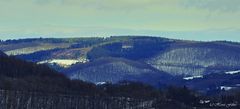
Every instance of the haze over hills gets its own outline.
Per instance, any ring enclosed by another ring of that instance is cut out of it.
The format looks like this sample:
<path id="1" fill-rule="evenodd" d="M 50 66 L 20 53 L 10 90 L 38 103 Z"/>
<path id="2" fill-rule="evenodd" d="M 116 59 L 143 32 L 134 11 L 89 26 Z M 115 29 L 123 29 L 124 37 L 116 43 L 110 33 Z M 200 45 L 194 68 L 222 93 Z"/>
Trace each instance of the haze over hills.
<path id="1" fill-rule="evenodd" d="M 186 80 L 183 78 L 189 78 L 201 80 L 201 77 L 207 77 L 211 75 L 219 74 L 224 76 L 227 71 L 236 71 L 240 69 L 240 44 L 235 42 L 219 41 L 208 42 L 194 41 L 178 40 L 159 37 L 137 36 L 114 36 L 116 37 L 99 38 L 101 37 L 93 38 L 69 38 L 53 39 L 55 38 L 47 39 L 33 39 L 11 40 L 5 41 L 0 43 L 0 50 L 2 50 L 6 53 L 11 53 L 8 55 L 14 55 L 19 58 L 40 64 L 47 64 L 52 68 L 67 75 L 69 78 L 76 79 L 80 79 L 96 83 L 101 82 L 111 82 L 115 83 L 122 80 L 131 80 L 140 81 L 157 86 L 160 84 L 176 84 L 173 82 L 168 82 L 174 77 L 177 81 L 178 85 L 186 85 L 193 86 L 192 80 Z M 229 81 L 228 84 L 217 84 L 214 88 L 218 88 L 224 85 L 233 86 L 239 83 L 234 80 L 234 82 Z M 210 85 L 203 81 L 201 82 L 206 85 L 192 88 L 200 89 L 204 89 Z M 215 81 L 219 81 L 217 77 Z M 13 50 L 15 52 L 11 54 Z M 234 77 L 235 75 L 230 75 Z"/>

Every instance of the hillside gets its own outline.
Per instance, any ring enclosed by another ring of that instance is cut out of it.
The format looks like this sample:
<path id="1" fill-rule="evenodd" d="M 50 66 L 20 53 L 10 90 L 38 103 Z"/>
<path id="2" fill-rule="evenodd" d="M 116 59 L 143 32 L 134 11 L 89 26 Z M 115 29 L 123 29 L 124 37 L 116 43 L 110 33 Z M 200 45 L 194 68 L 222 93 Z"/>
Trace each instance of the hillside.
<path id="1" fill-rule="evenodd" d="M 138 36 L 133 36 L 131 37 L 125 37 L 128 38 L 128 39 L 116 42 L 105 44 L 98 46 L 92 47 L 94 48 L 90 51 L 89 51 L 87 55 L 89 60 L 92 60 L 103 57 L 119 57 L 128 59 L 133 60 L 142 60 L 153 56 L 157 54 L 162 52 L 172 44 L 176 43 L 176 40 L 166 39 L 168 38 L 156 37 L 152 37 L 142 36 L 136 37 Z M 121 37 L 125 38 L 124 36 Z"/>
<path id="2" fill-rule="evenodd" d="M 158 52 L 163 50 L 167 47 L 172 43 L 174 43 L 174 40 L 166 39 L 167 38 L 148 37 L 144 36 L 140 37 L 136 37 L 124 36 L 120 37 L 115 36 L 117 37 L 102 38 L 104 39 L 98 38 L 87 38 L 89 39 L 80 38 L 72 39 L 71 44 L 70 42 L 62 41 L 57 41 L 60 39 L 51 39 L 51 41 L 55 43 L 52 44 L 61 44 L 66 43 L 70 45 L 69 47 L 61 48 L 60 47 L 56 48 L 36 51 L 34 51 L 31 53 L 18 54 L 17 57 L 19 57 L 25 60 L 27 60 L 35 62 L 44 61 L 46 60 L 55 58 L 56 59 L 77 59 L 81 57 L 87 57 L 90 61 L 98 58 L 105 57 L 120 57 L 129 59 L 133 60 L 137 60 L 153 56 L 153 55 L 158 53 Z M 0 46 L 0 48 L 5 49 L 9 47 L 7 46 L 13 46 L 13 44 L 12 43 L 8 43 L 3 46 Z M 44 41 L 48 39 L 44 39 L 40 40 L 37 40 L 41 43 L 50 43 L 48 42 Z M 15 48 L 15 50 L 29 48 L 29 46 L 25 46 L 24 48 Z M 22 42 L 18 45 L 22 45 L 25 43 L 30 43 L 28 42 Z M 43 46 L 38 46 L 44 48 L 46 48 Z M 7 49 L 5 52 L 9 52 Z M 149 51 L 147 52 L 141 52 L 143 51 Z M 69 39 L 64 39 L 67 40 L 71 40 Z"/>
<path id="3" fill-rule="evenodd" d="M 0 57 L 8 56 L 4 53 L 4 52 L 0 51 Z"/>
<path id="4" fill-rule="evenodd" d="M 103 57 L 119 57 L 131 60 L 139 61 L 143 61 L 154 67 L 159 70 L 166 72 L 172 75 L 183 76 L 198 76 L 213 73 L 219 73 L 230 70 L 235 70 L 240 69 L 240 56 L 238 55 L 240 52 L 240 44 L 235 42 L 218 41 L 212 42 L 189 41 L 168 39 L 159 37 L 131 37 L 127 40 L 103 45 L 95 47 L 90 51 L 89 51 L 87 55 L 89 60 L 94 60 Z"/>
<path id="5" fill-rule="evenodd" d="M 99 40 L 94 39 L 51 39 L 49 42 L 49 39 L 19 40 L 7 42 L 1 42 L 0 49 L 11 49 L 11 45 L 16 44 L 14 49 L 18 49 L 17 44 L 19 44 L 20 49 L 26 48 L 32 46 L 24 43 L 32 43 L 36 41 L 42 43 L 67 43 L 71 46 L 64 48 L 60 47 L 33 52 L 9 57 L 0 51 L 0 96 L 6 96 L 10 99 L 0 99 L 8 102 L 9 107 L 20 106 L 27 108 L 25 104 L 30 103 L 32 107 L 42 107 L 46 108 L 48 102 L 41 102 L 43 97 L 50 102 L 49 106 L 53 106 L 58 109 L 54 103 L 60 101 L 63 109 L 76 108 L 79 106 L 93 107 L 106 106 L 110 108 L 115 106 L 120 107 L 124 105 L 134 108 L 138 106 L 142 108 L 159 107 L 167 107 L 171 109 L 173 104 L 184 109 L 194 107 L 218 108 L 218 106 L 207 103 L 199 104 L 201 100 L 206 100 L 214 104 L 219 104 L 224 105 L 223 108 L 227 107 L 225 103 L 235 103 L 238 107 L 240 83 L 239 68 L 239 53 L 240 44 L 236 43 L 223 41 L 211 42 L 185 41 L 154 37 L 112 37 Z M 14 96 L 21 101 L 21 104 L 16 104 L 17 102 L 14 98 Z M 197 93 L 186 88 L 194 89 Z M 0 105 L 7 105 L 3 101 Z M 227 97 L 232 97 L 231 102 Z M 203 93 L 210 96 L 200 95 Z M 85 58 L 87 61 L 80 61 Z M 145 83 L 149 85 L 142 84 L 137 82 Z M 161 89 L 155 89 L 156 87 Z M 52 70 L 57 69 L 58 71 Z"/>
<path id="6" fill-rule="evenodd" d="M 159 54 L 153 57 L 148 59 L 146 62 L 158 69 L 169 73 L 173 75 L 195 75 L 195 76 L 199 75 L 203 75 L 211 73 L 220 73 L 229 70 L 236 70 L 240 68 L 240 46 L 238 45 L 234 45 L 229 43 L 217 42 L 192 42 L 190 43 L 184 43 L 176 44 L 169 48 L 163 53 L 159 53 Z"/>
<path id="7" fill-rule="evenodd" d="M 218 74 L 209 74 L 205 75 L 202 77 L 197 78 L 193 78 L 186 80 L 185 80 L 184 84 L 188 87 L 192 89 L 197 90 L 200 92 L 204 93 L 208 95 L 216 95 L 220 93 L 224 93 L 229 91 L 230 92 L 234 92 L 239 90 L 240 88 L 240 83 L 239 78 L 240 80 L 240 74 L 238 73 L 231 74 L 227 73 L 222 73 Z"/>
<path id="8" fill-rule="evenodd" d="M 65 93 L 69 92 L 73 93 L 77 92 L 79 94 L 84 94 L 86 95 L 93 94 L 97 91 L 95 85 L 88 83 L 87 83 L 80 81 L 73 81 L 69 79 L 63 75 L 55 71 L 44 65 L 38 65 L 34 63 L 28 62 L 18 59 L 14 57 L 10 57 L 4 56 L 5 57 L 0 56 L 0 89 L 11 90 L 32 91 L 44 92 Z"/>
<path id="9" fill-rule="evenodd" d="M 92 62 L 84 64 L 77 64 L 73 66 L 62 71 L 66 73 L 71 79 L 78 79 L 86 81 L 95 82 L 93 83 L 106 82 L 117 83 L 117 82 L 125 80 L 138 81 L 151 84 L 155 86 L 159 85 L 160 83 L 165 84 L 169 82 L 173 77 L 164 72 L 159 71 L 152 67 L 146 64 L 135 61 L 128 60 L 123 58 L 101 58 Z"/>
<path id="10" fill-rule="evenodd" d="M 0 43 L 0 50 L 5 52 L 8 55 L 15 55 L 28 54 L 44 50 L 49 50 L 57 48 L 66 48 L 70 46 L 71 45 L 67 42 L 57 42 L 51 41 L 47 39 L 22 39 L 20 40 L 8 40 L 4 42 Z"/>
<path id="11" fill-rule="evenodd" d="M 156 85 L 160 82 L 163 83 L 172 79 L 165 80 L 166 78 L 163 79 L 162 74 L 167 74 L 172 76 L 176 76 L 176 78 L 184 78 L 193 76 L 200 77 L 206 75 L 218 73 L 220 74 L 227 71 L 235 71 L 240 69 L 240 44 L 236 42 L 218 41 L 208 42 L 194 41 L 178 40 L 159 37 L 137 36 L 114 36 L 116 37 L 98 38 L 77 38 L 55 39 L 26 39 L 1 42 L 0 47 L 2 49 L 9 50 L 13 44 L 14 45 L 12 49 L 22 49 L 30 47 L 27 43 L 35 43 L 66 44 L 70 46 L 66 47 L 60 47 L 23 54 L 15 56 L 18 58 L 40 64 L 45 64 L 58 71 L 62 72 L 72 79 L 82 79 L 86 81 L 90 81 L 95 83 L 108 81 L 114 83 L 120 80 L 136 80 Z M 18 43 L 20 48 L 15 48 Z M 179 84 L 185 84 L 180 82 L 179 82 Z"/>
<path id="12" fill-rule="evenodd" d="M 77 80 L 71 80 L 44 65 L 39 65 L 21 60 L 17 59 L 14 57 L 0 56 L 0 93 L 1 99 L 0 108 L 5 109 L 17 108 L 42 109 L 64 109 L 75 108 L 86 109 L 99 108 L 103 109 L 108 108 L 121 109 L 126 107 L 133 108 L 156 108 L 164 106 L 171 108 L 173 103 L 180 108 L 185 109 L 191 106 L 187 101 L 188 100 L 183 101 L 179 99 L 175 99 L 171 101 L 166 101 L 172 97 L 162 96 L 163 94 L 167 96 L 167 92 L 162 92 L 148 85 L 136 82 L 127 82 L 127 81 L 114 84 L 106 84 L 97 86 L 93 84 L 84 82 Z M 131 63 L 126 60 L 122 61 L 127 62 L 133 66 L 143 68 L 149 68 L 133 62 Z M 196 98 L 198 98 L 190 93 L 189 93 L 185 96 Z M 113 60 L 118 61 L 123 59 L 113 59 L 111 60 L 106 60 L 106 63 Z M 161 99 L 161 103 L 157 102 Z M 181 88 L 177 89 L 181 91 Z M 174 90 L 173 92 L 178 91 Z M 197 103 L 197 101 L 193 101 Z"/>
<path id="13" fill-rule="evenodd" d="M 26 39 L 12 40 L 8 40 L 1 42 L 0 43 L 0 50 L 5 52 L 6 54 L 11 55 L 18 55 L 31 54 L 37 52 L 43 51 L 56 49 L 75 48 L 82 48 L 91 46 L 97 43 L 100 43 L 106 41 L 102 38 L 55 38 L 34 38 L 32 39 Z"/>

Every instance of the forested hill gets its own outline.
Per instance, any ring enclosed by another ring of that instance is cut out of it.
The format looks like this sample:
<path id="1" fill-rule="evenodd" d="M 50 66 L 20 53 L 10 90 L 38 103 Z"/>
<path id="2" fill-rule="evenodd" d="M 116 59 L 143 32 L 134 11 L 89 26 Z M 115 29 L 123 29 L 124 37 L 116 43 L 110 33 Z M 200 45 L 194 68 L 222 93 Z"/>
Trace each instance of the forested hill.
<path id="1" fill-rule="evenodd" d="M 34 63 L 28 62 L 18 59 L 14 57 L 0 56 L 0 102 L 1 100 L 0 107 L 2 109 L 18 108 L 39 109 L 67 109 L 71 108 L 86 109 L 98 108 L 103 109 L 108 108 L 125 109 L 126 107 L 133 108 L 155 108 L 163 104 L 160 104 L 155 100 L 160 98 L 161 93 L 156 89 L 148 85 L 140 84 L 142 83 L 123 82 L 114 85 L 110 84 L 99 86 L 89 83 L 83 82 L 79 80 L 71 80 L 67 78 L 63 75 L 55 71 L 44 65 L 38 65 Z M 173 103 L 177 103 L 176 105 L 183 109 L 188 106 L 182 102 L 176 100 L 169 102 L 167 100 L 163 95 L 160 99 L 163 99 L 165 104 L 163 105 L 172 107 L 171 104 Z M 194 96 L 190 94 L 188 96 Z"/>
<path id="2" fill-rule="evenodd" d="M 38 65 L 34 63 L 21 60 L 14 57 L 1 56 L 0 59 L 0 87 L 1 89 L 10 90 L 17 90 L 45 92 L 57 92 L 61 93 L 72 92 L 77 92 L 77 93 L 86 95 L 95 93 L 96 89 L 95 85 L 93 84 L 83 82 L 79 80 L 79 81 L 70 80 L 62 74 L 61 74 L 45 65 Z"/>
<path id="3" fill-rule="evenodd" d="M 127 80 L 135 81 L 139 81 L 153 85 L 158 87 L 160 83 L 163 84 L 167 84 L 176 83 L 179 81 L 178 80 L 165 72 L 162 72 L 145 63 L 142 63 L 137 61 L 129 60 L 122 58 L 117 58 L 105 57 L 107 58 L 102 58 L 95 60 L 92 62 L 84 64 L 77 64 L 62 71 L 72 79 L 78 79 L 86 81 L 89 81 L 97 84 L 103 82 L 107 82 L 116 83 L 120 81 Z"/>
<path id="4" fill-rule="evenodd" d="M 48 38 L 12 40 L 4 41 L 0 43 L 0 50 L 2 50 L 9 55 L 14 55 L 18 58 L 39 64 L 45 64 L 58 71 L 61 72 L 70 78 L 78 79 L 95 83 L 100 82 L 111 82 L 116 83 L 123 80 L 136 80 L 141 82 L 159 84 L 160 81 L 164 83 L 169 83 L 169 78 L 173 78 L 177 77 L 185 81 L 186 78 L 204 77 L 213 74 L 218 74 L 225 75 L 225 72 L 235 72 L 240 70 L 240 43 L 236 42 L 222 41 L 211 41 L 207 42 L 201 41 L 192 41 L 171 39 L 159 37 L 137 36 L 112 36 L 114 37 L 98 38 L 93 37 L 89 38 Z M 237 82 L 231 82 L 230 80 L 228 86 L 233 86 L 237 85 Z M 218 84 L 215 88 L 220 87 L 226 84 Z M 205 82 L 208 87 L 212 83 Z M 193 82 L 189 82 L 190 86 L 192 86 Z M 166 74 L 171 76 L 163 76 L 161 76 Z M 218 81 L 217 77 L 215 81 Z"/>
<path id="5" fill-rule="evenodd" d="M 199 109 L 212 108 L 225 108 L 226 103 L 236 103 L 232 109 L 236 109 L 239 107 L 238 100 L 239 102 L 239 97 L 238 93 L 230 93 L 234 95 L 227 96 L 223 96 L 217 99 L 209 97 L 202 97 L 197 93 L 188 89 L 185 87 L 181 88 L 171 87 L 163 89 L 164 90 L 157 89 L 151 86 L 136 82 L 130 82 L 126 81 L 113 84 L 107 83 L 99 85 L 88 83 L 78 80 L 71 80 L 56 71 L 55 71 L 44 65 L 39 65 L 31 62 L 27 62 L 13 57 L 9 57 L 4 55 L 0 57 L 0 102 L 0 108 L 3 109 L 19 108 L 38 109 L 68 109 L 70 108 L 87 109 L 97 108 L 102 109 L 108 108 L 115 109 L 123 109 L 134 108 L 138 109 L 147 108 L 145 109 L 153 108 L 157 109 L 163 107 L 166 109 L 174 109 L 177 107 L 180 109 L 191 109 L 194 107 L 198 107 Z M 125 62 L 130 65 L 139 68 L 137 67 L 152 69 L 151 67 L 147 67 L 137 63 L 122 59 L 113 59 L 104 61 L 107 63 L 116 61 Z M 204 100 L 207 99 L 211 99 L 210 103 L 215 104 L 219 103 L 225 106 L 221 107 L 215 105 L 210 105 L 209 103 L 205 103 L 201 104 L 200 100 Z M 229 97 L 234 98 L 229 101 Z"/>
<path id="6" fill-rule="evenodd" d="M 135 36 L 113 36 L 115 37 L 99 38 L 55 38 L 48 38 L 12 40 L 4 41 L 0 43 L 0 50 L 2 50 L 9 55 L 13 55 L 24 60 L 30 61 L 38 63 L 49 63 L 54 64 L 54 68 L 59 71 L 62 70 L 61 66 L 66 67 L 71 67 L 72 64 L 81 63 L 90 62 L 103 57 L 110 57 L 123 58 L 136 61 L 145 62 L 159 70 L 166 72 L 172 75 L 195 76 L 203 75 L 213 73 L 217 73 L 226 71 L 231 70 L 235 70 L 240 68 L 239 63 L 240 58 L 238 54 L 240 53 L 240 44 L 236 42 L 220 41 L 207 42 L 195 41 L 191 41 L 170 39 L 159 37 Z M 62 63 L 68 61 L 67 65 L 63 65 L 67 63 Z M 223 69 L 219 68 L 220 65 Z"/>

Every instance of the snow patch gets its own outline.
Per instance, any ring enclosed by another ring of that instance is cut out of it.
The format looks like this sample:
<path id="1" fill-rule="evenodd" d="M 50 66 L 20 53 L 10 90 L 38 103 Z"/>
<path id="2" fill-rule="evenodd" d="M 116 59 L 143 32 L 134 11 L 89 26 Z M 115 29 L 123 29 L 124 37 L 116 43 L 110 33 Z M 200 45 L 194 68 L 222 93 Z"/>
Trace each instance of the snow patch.
<path id="1" fill-rule="evenodd" d="M 235 74 L 240 73 L 240 70 L 235 70 L 237 71 L 230 71 L 224 73 L 226 74 Z"/>
<path id="2" fill-rule="evenodd" d="M 200 102 L 198 103 L 202 104 L 206 104 L 212 102 L 209 100 L 200 100 Z"/>
<path id="3" fill-rule="evenodd" d="M 220 86 L 220 89 L 223 90 L 223 89 L 227 91 L 235 88 L 235 87 L 224 86 Z"/>
<path id="4" fill-rule="evenodd" d="M 97 82 L 96 85 L 102 85 L 106 84 L 106 82 Z"/>
<path id="5" fill-rule="evenodd" d="M 86 59 L 53 59 L 51 60 L 47 60 L 39 62 L 37 63 L 39 64 L 43 64 L 47 63 L 52 64 L 56 64 L 62 67 L 66 68 L 77 63 L 85 63 L 89 61 Z"/>
<path id="6" fill-rule="evenodd" d="M 182 79 L 186 80 L 190 80 L 198 78 L 204 78 L 202 77 L 204 76 L 201 75 L 197 76 L 185 77 Z"/>

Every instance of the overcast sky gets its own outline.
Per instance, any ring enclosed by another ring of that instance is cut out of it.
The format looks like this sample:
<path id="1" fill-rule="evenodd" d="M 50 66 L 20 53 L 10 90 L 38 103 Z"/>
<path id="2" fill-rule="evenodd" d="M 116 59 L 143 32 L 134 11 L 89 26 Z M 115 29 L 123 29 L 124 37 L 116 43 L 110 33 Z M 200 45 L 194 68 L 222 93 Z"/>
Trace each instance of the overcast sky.
<path id="1" fill-rule="evenodd" d="M 227 40 L 240 41 L 240 0 L 0 0 L 0 39 L 35 37 L 73 37 L 96 36 L 102 36 L 102 37 L 118 35 L 143 35 L 160 36 L 179 39 L 202 40 Z"/>

